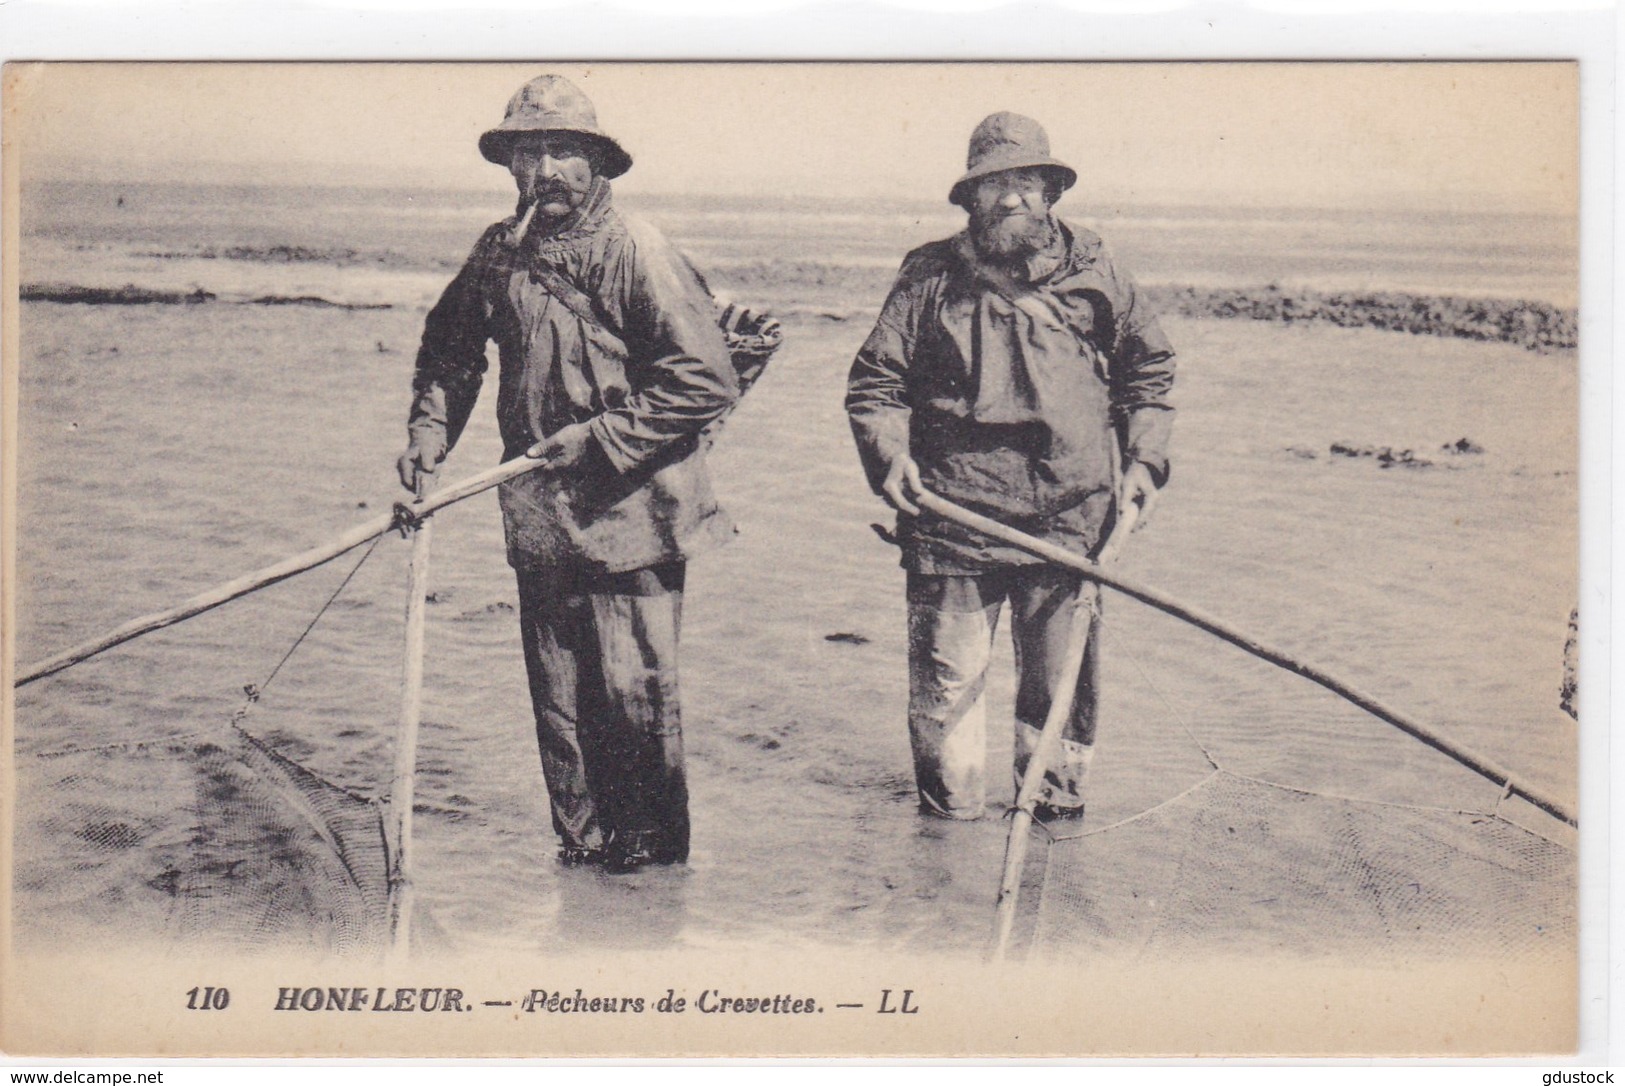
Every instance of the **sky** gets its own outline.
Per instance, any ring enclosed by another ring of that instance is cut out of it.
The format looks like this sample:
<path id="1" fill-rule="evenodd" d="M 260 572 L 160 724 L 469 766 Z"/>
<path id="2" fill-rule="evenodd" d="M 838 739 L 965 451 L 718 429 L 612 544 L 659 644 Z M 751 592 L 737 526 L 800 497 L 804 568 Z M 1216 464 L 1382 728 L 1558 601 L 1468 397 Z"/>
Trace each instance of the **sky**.
<path id="1" fill-rule="evenodd" d="M 507 99 L 524 81 L 546 70 L 570 77 L 595 100 L 601 125 L 630 151 L 637 164 L 618 187 L 629 192 L 938 199 L 962 170 L 969 131 L 990 111 L 1009 109 L 1036 117 L 1049 129 L 1053 154 L 1077 168 L 1085 201 L 1273 206 L 1494 209 L 1570 213 L 1577 207 L 1578 70 L 1572 63 L 1389 63 L 537 64 L 8 64 L 7 151 L 17 151 L 25 179 L 249 181 L 488 188 L 510 182 L 475 149 L 479 133 L 500 122 Z"/>

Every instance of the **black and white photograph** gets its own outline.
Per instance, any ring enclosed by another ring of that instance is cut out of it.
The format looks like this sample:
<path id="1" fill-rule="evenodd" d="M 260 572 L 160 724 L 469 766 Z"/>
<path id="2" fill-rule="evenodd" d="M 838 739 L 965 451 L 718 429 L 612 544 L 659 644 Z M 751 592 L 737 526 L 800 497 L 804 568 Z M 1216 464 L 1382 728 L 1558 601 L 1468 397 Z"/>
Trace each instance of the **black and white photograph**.
<path id="1" fill-rule="evenodd" d="M 1573 61 L 596 63 L 17 62 L 5 65 L 7 527 L 3 1048 L 37 1056 L 1528 1056 L 1574 1052 L 1581 1014 L 1581 731 L 1588 717 L 1581 584 L 1581 67 Z"/>

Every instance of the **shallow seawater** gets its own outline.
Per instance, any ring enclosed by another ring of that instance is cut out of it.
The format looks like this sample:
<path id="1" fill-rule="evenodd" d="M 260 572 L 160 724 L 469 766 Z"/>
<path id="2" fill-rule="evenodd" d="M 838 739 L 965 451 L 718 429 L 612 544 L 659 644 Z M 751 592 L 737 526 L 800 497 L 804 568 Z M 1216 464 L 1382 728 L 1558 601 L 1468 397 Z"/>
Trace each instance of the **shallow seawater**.
<path id="1" fill-rule="evenodd" d="M 728 425 L 712 457 L 717 486 L 740 527 L 735 541 L 691 564 L 681 665 L 696 849 L 690 866 L 618 878 L 556 867 L 494 498 L 478 498 L 436 516 L 416 827 L 418 898 L 450 946 L 469 949 L 836 944 L 902 951 L 975 949 L 986 935 L 1005 836 L 996 808 L 979 824 L 925 822 L 915 814 L 904 712 L 902 571 L 868 524 L 886 518 L 863 484 L 841 406 L 846 367 L 868 329 L 865 319 L 792 318 L 782 352 Z M 1577 599 L 1577 378 L 1574 355 L 1371 331 L 1171 319 L 1166 328 L 1182 357 L 1174 476 L 1153 524 L 1137 537 L 1121 569 L 1334 671 L 1572 800 L 1576 788 L 1576 726 L 1556 708 L 1566 620 Z M 411 289 L 390 310 L 361 312 L 244 306 L 98 307 L 29 303 L 22 310 L 16 657 L 22 664 L 336 534 L 393 502 L 413 353 L 431 291 Z M 406 544 L 386 536 L 311 633 L 299 640 L 357 555 L 22 689 L 16 698 L 19 754 L 189 734 L 243 708 L 245 683 L 266 686 L 243 723 L 280 753 L 366 797 L 387 791 L 399 686 Z M 1493 807 L 1496 790 L 1327 694 L 1125 599 L 1108 599 L 1107 698 L 1090 817 L 1106 824 L 1175 796 L 1206 772 L 1202 748 L 1228 768 L 1341 795 L 1479 808 Z M 444 475 L 461 478 L 498 460 L 490 388 Z M 1431 467 L 1394 467 L 1329 453 L 1333 442 L 1411 449 Z M 990 718 L 1009 719 L 1009 643 L 1001 633 Z M 322 272 L 363 294 L 380 288 L 372 270 Z M 55 902 L 25 895 L 17 900 L 21 929 Z M 993 765 L 1008 762 L 1009 734 L 994 727 Z M 1466 436 L 1482 453 L 1449 454 L 1441 447 Z"/>

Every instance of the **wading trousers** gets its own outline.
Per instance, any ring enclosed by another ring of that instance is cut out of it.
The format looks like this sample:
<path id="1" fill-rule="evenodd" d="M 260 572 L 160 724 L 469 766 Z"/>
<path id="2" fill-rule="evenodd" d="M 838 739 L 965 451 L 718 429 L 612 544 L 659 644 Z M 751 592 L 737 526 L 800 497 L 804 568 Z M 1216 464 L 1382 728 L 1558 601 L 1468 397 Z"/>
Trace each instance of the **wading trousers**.
<path id="1" fill-rule="evenodd" d="M 986 799 L 986 676 L 1000 610 L 1009 601 L 1017 683 L 1013 773 L 1017 789 L 1037 742 L 1061 674 L 1075 609 L 1093 606 L 1083 665 L 1058 750 L 1047 769 L 1039 802 L 1056 809 L 1078 808 L 1084 802 L 1083 787 L 1093 750 L 1098 703 L 1100 618 L 1098 588 L 1078 574 L 1044 565 L 1006 567 L 977 576 L 907 574 L 910 678 L 909 725 L 921 810 L 957 820 L 983 817 Z"/>
<path id="2" fill-rule="evenodd" d="M 689 845 L 688 801 L 678 694 L 677 655 L 685 566 L 681 562 L 615 575 L 551 569 L 518 571 L 522 638 L 542 764 L 555 829 L 566 847 L 602 849 L 613 839 L 638 840 L 664 861 L 686 861 Z"/>

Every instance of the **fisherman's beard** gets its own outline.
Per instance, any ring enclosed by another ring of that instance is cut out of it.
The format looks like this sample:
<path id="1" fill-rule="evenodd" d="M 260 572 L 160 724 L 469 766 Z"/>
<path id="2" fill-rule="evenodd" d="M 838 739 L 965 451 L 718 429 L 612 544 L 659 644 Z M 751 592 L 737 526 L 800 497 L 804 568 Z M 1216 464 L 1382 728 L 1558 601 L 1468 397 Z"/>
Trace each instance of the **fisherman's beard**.
<path id="1" fill-rule="evenodd" d="M 1022 213 L 984 217 L 973 215 L 970 224 L 971 237 L 977 252 L 985 258 L 1003 263 L 1010 263 L 1024 260 L 1046 249 L 1055 239 L 1055 225 L 1050 215 L 1036 216 Z"/>

